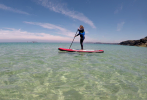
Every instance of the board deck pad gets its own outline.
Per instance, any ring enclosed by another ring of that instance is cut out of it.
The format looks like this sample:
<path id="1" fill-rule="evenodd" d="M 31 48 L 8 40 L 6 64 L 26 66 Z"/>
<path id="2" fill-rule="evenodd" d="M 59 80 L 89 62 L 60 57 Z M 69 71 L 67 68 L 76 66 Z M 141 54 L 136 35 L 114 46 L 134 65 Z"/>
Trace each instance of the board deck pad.
<path id="1" fill-rule="evenodd" d="M 92 53 L 103 53 L 105 51 L 103 50 L 81 50 L 71 49 L 63 48 L 59 48 L 57 49 L 61 51 L 74 52 L 79 52 Z"/>

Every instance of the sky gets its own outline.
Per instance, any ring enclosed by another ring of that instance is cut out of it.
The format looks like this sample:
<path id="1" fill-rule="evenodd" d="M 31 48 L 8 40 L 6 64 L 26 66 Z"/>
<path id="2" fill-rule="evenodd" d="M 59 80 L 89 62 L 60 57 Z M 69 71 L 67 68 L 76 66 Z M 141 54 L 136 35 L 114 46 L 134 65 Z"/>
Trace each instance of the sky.
<path id="1" fill-rule="evenodd" d="M 91 42 L 118 43 L 127 40 L 135 40 L 143 38 L 147 35 L 147 0 L 0 0 L 0 42 L 29 42 L 33 41 L 42 42 L 71 42 L 76 33 L 79 26 L 83 24 L 85 31 L 85 38 L 84 42 Z M 74 41 L 79 42 L 80 37 L 76 37 Z"/>

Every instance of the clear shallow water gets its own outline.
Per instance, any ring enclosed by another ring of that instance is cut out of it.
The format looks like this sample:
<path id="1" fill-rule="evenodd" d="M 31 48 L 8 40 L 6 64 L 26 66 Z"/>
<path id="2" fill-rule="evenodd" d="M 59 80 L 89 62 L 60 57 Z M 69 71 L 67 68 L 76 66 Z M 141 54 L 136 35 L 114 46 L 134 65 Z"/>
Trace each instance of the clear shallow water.
<path id="1" fill-rule="evenodd" d="M 70 44 L 66 43 L 19 43 L 0 43 L 0 100 L 54 100 L 147 100 L 147 48 L 141 47 L 124 46 L 114 45 L 90 44 L 84 44 L 85 49 L 101 49 L 105 51 L 104 53 L 76 53 L 58 52 L 58 47 L 69 48 Z M 76 49 L 80 49 L 80 45 L 77 43 L 72 44 L 72 48 Z"/>

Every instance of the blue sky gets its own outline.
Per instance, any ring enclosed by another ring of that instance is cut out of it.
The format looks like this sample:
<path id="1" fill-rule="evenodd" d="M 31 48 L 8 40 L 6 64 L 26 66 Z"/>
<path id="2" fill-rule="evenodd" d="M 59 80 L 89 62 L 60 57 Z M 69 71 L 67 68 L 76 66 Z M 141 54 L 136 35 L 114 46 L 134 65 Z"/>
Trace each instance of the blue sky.
<path id="1" fill-rule="evenodd" d="M 0 42 L 24 42 L 28 41 L 49 42 L 71 42 L 79 26 L 82 25 L 84 26 L 86 34 L 85 42 L 107 42 L 116 43 L 127 40 L 133 40 L 142 38 L 147 36 L 147 0 L 0 0 Z M 74 40 L 79 42 L 79 36 Z"/>

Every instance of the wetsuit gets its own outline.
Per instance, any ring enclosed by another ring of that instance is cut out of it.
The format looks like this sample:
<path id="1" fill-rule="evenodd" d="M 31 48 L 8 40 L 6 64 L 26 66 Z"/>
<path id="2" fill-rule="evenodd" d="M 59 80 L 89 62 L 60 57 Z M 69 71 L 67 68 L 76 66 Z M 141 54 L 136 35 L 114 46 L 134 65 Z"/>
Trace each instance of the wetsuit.
<path id="1" fill-rule="evenodd" d="M 80 40 L 81 48 L 83 51 L 83 42 L 85 38 L 85 33 L 84 29 L 78 29 L 79 32 L 80 33 L 75 36 L 81 35 L 80 36 Z"/>

